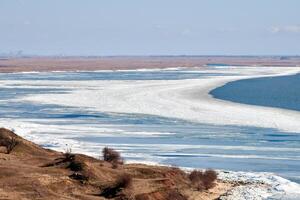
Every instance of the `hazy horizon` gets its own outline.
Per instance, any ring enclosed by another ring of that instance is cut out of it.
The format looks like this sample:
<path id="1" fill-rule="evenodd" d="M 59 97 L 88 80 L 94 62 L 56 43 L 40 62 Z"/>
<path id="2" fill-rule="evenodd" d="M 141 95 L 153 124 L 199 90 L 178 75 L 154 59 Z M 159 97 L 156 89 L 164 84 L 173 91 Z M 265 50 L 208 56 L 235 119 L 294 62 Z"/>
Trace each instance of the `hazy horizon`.
<path id="1" fill-rule="evenodd" d="M 0 5 L 0 54 L 10 53 L 15 54 L 21 53 L 25 55 L 50 56 L 181 56 L 212 56 L 216 55 L 235 56 L 295 56 L 300 54 L 300 46 L 296 44 L 300 43 L 300 14 L 297 10 L 300 6 L 300 1 L 295 0 L 279 1 L 268 0 L 262 1 L 256 0 L 250 1 L 226 0 L 193 0 L 185 1 L 173 0 L 157 1 L 133 0 L 121 2 L 115 0 L 109 1 L 101 1 L 91 0 L 87 1 L 55 0 L 36 1 L 32 0 L 1 0 Z"/>

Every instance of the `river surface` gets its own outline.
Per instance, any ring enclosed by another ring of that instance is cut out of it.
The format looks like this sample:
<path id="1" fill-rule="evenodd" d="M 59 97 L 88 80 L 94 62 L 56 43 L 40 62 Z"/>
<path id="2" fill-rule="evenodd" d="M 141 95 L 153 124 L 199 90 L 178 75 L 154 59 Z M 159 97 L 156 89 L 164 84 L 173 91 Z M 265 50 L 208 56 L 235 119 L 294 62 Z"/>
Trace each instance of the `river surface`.
<path id="1" fill-rule="evenodd" d="M 280 108 L 293 110 L 300 111 L 300 74 L 295 75 L 274 77 L 269 77 L 249 79 L 241 80 L 228 83 L 227 84 L 210 92 L 216 98 L 235 102 L 240 103 L 263 106 Z"/>
<path id="2" fill-rule="evenodd" d="M 300 132 L 283 132 L 274 128 L 266 128 L 250 126 L 220 125 L 195 122 L 176 118 L 164 117 L 156 115 L 134 113 L 102 112 L 81 106 L 69 106 L 52 103 L 42 103 L 23 101 L 22 98 L 37 95 L 58 95 L 67 94 L 77 89 L 66 87 L 62 84 L 54 87 L 52 83 L 59 81 L 78 83 L 78 89 L 82 83 L 93 81 L 99 81 L 99 90 L 106 90 L 101 85 L 101 81 L 123 81 L 127 82 L 142 81 L 197 79 L 207 79 L 213 77 L 231 76 L 236 75 L 234 70 L 225 73 L 215 70 L 207 72 L 184 70 L 96 72 L 65 72 L 0 74 L 0 126 L 8 125 L 18 131 L 24 132 L 23 136 L 46 147 L 60 150 L 71 148 L 75 151 L 85 153 L 99 157 L 103 147 L 107 146 L 120 150 L 127 161 L 144 162 L 151 162 L 185 167 L 200 168 L 212 168 L 239 171 L 273 172 L 298 183 L 300 182 Z M 235 81 L 213 90 L 211 94 L 216 98 L 246 104 L 282 108 L 296 111 L 300 111 L 300 74 L 287 76 L 259 78 Z"/>

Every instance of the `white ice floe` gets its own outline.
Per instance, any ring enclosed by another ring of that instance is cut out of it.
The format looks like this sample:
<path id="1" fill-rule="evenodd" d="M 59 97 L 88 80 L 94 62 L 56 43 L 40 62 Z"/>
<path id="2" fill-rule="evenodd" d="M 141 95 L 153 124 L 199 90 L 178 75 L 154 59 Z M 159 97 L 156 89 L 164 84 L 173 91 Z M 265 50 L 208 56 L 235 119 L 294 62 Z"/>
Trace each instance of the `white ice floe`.
<path id="1" fill-rule="evenodd" d="M 24 97 L 22 100 L 40 103 L 47 103 L 68 106 L 84 107 L 103 112 L 133 113 L 146 114 L 178 118 L 202 123 L 224 125 L 233 125 L 252 126 L 279 129 L 283 131 L 300 132 L 300 112 L 276 108 L 270 108 L 259 106 L 248 105 L 219 100 L 213 98 L 209 95 L 209 91 L 228 82 L 241 79 L 268 76 L 276 76 L 296 73 L 300 71 L 299 68 L 261 67 L 233 67 L 217 71 L 220 73 L 234 73 L 238 75 L 218 76 L 212 76 L 200 79 L 175 80 L 140 80 L 136 81 L 132 80 L 116 81 L 98 80 L 90 81 L 63 81 L 47 82 L 50 86 L 72 90 L 66 94 L 39 94 Z M 46 81 L 27 81 L 26 84 L 42 83 Z M 15 83 L 7 80 L 6 85 Z"/>

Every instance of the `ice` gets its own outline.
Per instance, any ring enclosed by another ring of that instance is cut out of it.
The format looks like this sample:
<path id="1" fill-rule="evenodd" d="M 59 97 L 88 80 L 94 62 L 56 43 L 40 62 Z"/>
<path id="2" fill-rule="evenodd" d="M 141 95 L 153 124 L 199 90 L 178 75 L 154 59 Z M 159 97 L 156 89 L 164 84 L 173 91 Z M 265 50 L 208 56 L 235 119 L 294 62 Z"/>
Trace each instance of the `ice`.
<path id="1" fill-rule="evenodd" d="M 176 80 L 70 80 L 66 81 L 32 80 L 4 80 L 0 81 L 1 88 L 53 88 L 66 89 L 66 93 L 38 94 L 27 95 L 11 100 L 17 102 L 39 104 L 50 104 L 75 107 L 88 111 L 95 111 L 105 113 L 111 113 L 146 114 L 171 118 L 206 124 L 248 126 L 279 129 L 288 132 L 300 132 L 300 126 L 299 122 L 300 116 L 299 112 L 275 108 L 268 108 L 228 102 L 214 99 L 209 95 L 209 91 L 230 81 L 248 78 L 293 74 L 299 72 L 299 68 L 261 67 L 225 67 L 212 69 L 204 69 L 204 73 L 214 73 L 217 69 L 218 73 L 223 73 L 227 76 L 208 76 L 190 79 Z M 102 124 L 98 125 L 81 124 L 76 121 L 60 125 L 65 119 L 26 119 L 18 118 L 12 119 L 0 118 L 0 126 L 13 129 L 20 135 L 45 147 L 61 151 L 71 148 L 73 152 L 84 153 L 98 158 L 103 147 L 108 145 L 121 151 L 124 157 L 128 158 L 129 162 L 135 162 L 151 164 L 163 163 L 166 158 L 154 155 L 158 152 L 162 155 L 198 156 L 218 158 L 264 159 L 279 160 L 299 160 L 298 152 L 300 148 L 289 146 L 277 148 L 272 146 L 249 146 L 213 144 L 137 144 L 106 142 L 91 142 L 73 138 L 84 136 L 89 137 L 116 137 L 120 136 L 148 138 L 174 135 L 172 131 L 163 132 L 159 130 L 150 130 L 126 131 L 121 125 L 117 126 Z M 299 194 L 300 189 L 298 184 L 270 173 L 230 172 L 220 171 L 220 178 L 224 180 L 237 181 L 243 181 L 249 184 L 236 187 L 226 199 L 300 199 Z M 282 152 L 276 158 L 272 155 L 258 155 L 256 151 L 271 151 Z M 223 154 L 213 153 L 213 150 L 235 150 L 237 154 Z M 239 154 L 238 151 L 254 151 L 246 154 Z M 212 151 L 208 153 L 197 151 L 198 149 Z M 191 152 L 179 152 L 188 148 Z M 136 148 L 144 150 L 137 153 Z M 286 152 L 292 152 L 288 156 Z"/>
<path id="2" fill-rule="evenodd" d="M 236 103 L 214 99 L 208 93 L 213 89 L 227 83 L 227 82 L 241 79 L 268 76 L 274 76 L 298 73 L 300 68 L 274 68 L 252 67 L 244 68 L 232 67 L 220 72 L 229 73 L 236 73 L 239 75 L 233 76 L 212 76 L 207 78 L 197 79 L 175 80 L 146 80 L 130 81 L 126 80 L 108 81 L 104 80 L 98 81 L 55 81 L 49 85 L 70 90 L 70 92 L 63 94 L 39 94 L 25 97 L 21 100 L 39 103 L 57 104 L 67 106 L 76 106 L 83 107 L 102 112 L 133 113 L 156 115 L 166 117 L 171 117 L 203 123 L 223 125 L 231 125 L 252 126 L 270 128 L 274 128 L 289 132 L 300 132 L 300 126 L 299 122 L 300 114 L 299 112 L 275 108 L 268 108 L 260 106 L 255 106 Z M 28 82 L 34 84 L 35 80 Z M 13 84 L 10 81 L 5 84 Z M 43 80 L 37 83 L 43 83 Z"/>
<path id="3" fill-rule="evenodd" d="M 272 200 L 296 200 L 300 199 L 300 185 L 278 176 L 271 173 L 265 173 L 235 172 L 229 171 L 231 172 L 225 172 L 219 171 L 219 178 L 223 180 L 236 181 L 241 181 L 248 184 L 236 187 L 225 196 L 220 199 L 225 200 L 232 200 L 236 199 L 241 200 L 261 200 L 265 199 Z"/>

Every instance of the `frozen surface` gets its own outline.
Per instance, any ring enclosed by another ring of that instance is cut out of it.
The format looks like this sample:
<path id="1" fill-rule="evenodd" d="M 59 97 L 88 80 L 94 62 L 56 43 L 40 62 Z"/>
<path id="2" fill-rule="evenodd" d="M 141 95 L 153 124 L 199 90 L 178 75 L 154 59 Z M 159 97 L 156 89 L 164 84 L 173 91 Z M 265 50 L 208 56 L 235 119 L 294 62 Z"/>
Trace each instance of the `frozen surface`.
<path id="1" fill-rule="evenodd" d="M 147 72 L 144 76 L 147 80 L 123 80 L 126 75 L 122 74 L 120 76 L 122 80 L 92 80 L 75 81 L 71 79 L 70 81 L 54 81 L 50 82 L 46 80 L 51 87 L 63 88 L 71 91 L 64 94 L 49 94 L 31 95 L 23 98 L 23 101 L 27 101 L 39 103 L 56 104 L 67 106 L 79 106 L 102 112 L 131 113 L 155 115 L 166 117 L 178 118 L 195 122 L 224 125 L 237 125 L 276 128 L 285 131 L 300 132 L 300 123 L 298 123 L 300 116 L 299 112 L 286 110 L 233 103 L 212 98 L 208 93 L 213 89 L 230 81 L 260 76 L 266 76 L 291 73 L 295 73 L 300 70 L 296 68 L 232 68 L 230 69 L 219 69 L 220 76 L 215 74 L 211 76 L 212 72 L 207 70 L 208 76 L 203 75 L 203 73 L 193 72 L 198 75 L 198 79 L 190 72 L 192 76 L 177 80 L 172 79 L 167 75 L 166 80 L 153 80 L 149 77 L 153 76 Z M 238 75 L 223 75 L 227 73 L 231 74 L 235 73 Z M 27 83 L 35 83 L 38 81 L 28 81 Z M 39 79 L 40 83 L 46 82 Z M 178 75 L 181 76 L 181 70 Z M 144 77 L 138 75 L 139 78 Z"/>
<path id="2" fill-rule="evenodd" d="M 246 187 L 240 186 L 238 191 L 231 191 L 236 195 L 242 195 L 247 199 L 256 198 L 246 198 L 250 195 L 258 194 L 257 199 L 267 197 L 271 199 L 290 195 L 295 196 L 291 190 L 299 185 L 291 181 L 300 183 L 300 126 L 299 122 L 300 114 L 297 110 L 265 107 L 232 102 L 211 98 L 210 91 L 231 81 L 261 77 L 266 77 L 293 74 L 300 72 L 298 68 L 213 67 L 204 69 L 186 69 L 131 71 L 28 73 L 0 74 L 0 125 L 14 129 L 23 136 L 46 147 L 62 151 L 71 147 L 74 152 L 86 153 L 99 158 L 101 150 L 104 146 L 110 146 L 119 150 L 128 162 L 138 162 L 155 163 L 195 168 L 212 168 L 235 171 L 249 171 L 237 173 L 231 172 L 224 175 L 239 179 L 253 179 L 251 172 L 271 172 L 291 180 L 289 181 L 273 174 L 264 173 L 255 178 L 269 183 L 271 179 L 278 182 L 277 187 L 258 187 L 252 186 Z M 275 188 L 281 188 L 280 192 L 276 192 Z"/>

